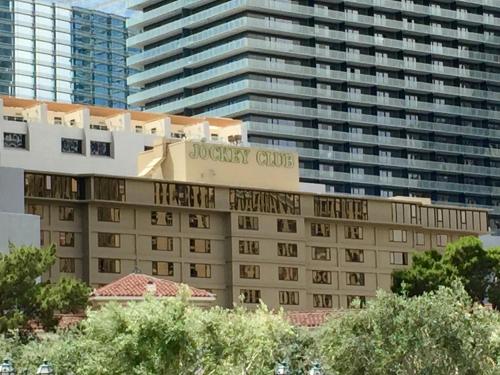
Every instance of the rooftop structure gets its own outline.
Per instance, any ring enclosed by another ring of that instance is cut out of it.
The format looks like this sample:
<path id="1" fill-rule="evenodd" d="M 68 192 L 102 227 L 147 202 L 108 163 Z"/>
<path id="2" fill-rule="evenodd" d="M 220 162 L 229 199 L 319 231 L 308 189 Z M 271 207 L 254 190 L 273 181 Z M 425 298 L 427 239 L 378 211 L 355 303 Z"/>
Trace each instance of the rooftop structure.
<path id="1" fill-rule="evenodd" d="M 380 196 L 422 196 L 444 204 L 473 205 L 492 208 L 491 227 L 495 230 L 500 224 L 500 0 L 383 0 L 287 1 L 233 0 L 220 2 L 190 1 L 130 0 L 128 6 L 139 12 L 126 22 L 134 34 L 128 38 L 128 46 L 143 50 L 128 59 L 128 66 L 141 71 L 129 76 L 128 83 L 141 89 L 129 96 L 129 104 L 144 106 L 147 110 L 189 115 L 224 116 L 241 119 L 247 126 L 250 144 L 292 148 L 299 153 L 301 181 L 326 183 L 328 191 L 345 194 Z"/>
<path id="2" fill-rule="evenodd" d="M 177 142 L 181 140 L 194 140 L 217 144 L 246 144 L 246 132 L 240 121 L 228 119 L 203 117 L 199 118 L 151 113 L 82 105 L 3 97 L 0 101 L 0 166 L 18 167 L 27 170 L 63 173 L 97 173 L 124 176 L 137 176 L 138 172 L 137 160 L 140 154 L 158 144 Z"/>

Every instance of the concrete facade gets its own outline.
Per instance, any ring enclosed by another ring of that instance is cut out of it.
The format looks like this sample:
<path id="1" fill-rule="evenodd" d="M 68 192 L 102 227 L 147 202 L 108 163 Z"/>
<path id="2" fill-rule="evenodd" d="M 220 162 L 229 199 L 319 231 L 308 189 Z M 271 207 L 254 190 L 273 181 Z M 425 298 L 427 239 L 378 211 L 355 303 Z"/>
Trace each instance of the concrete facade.
<path id="1" fill-rule="evenodd" d="M 302 193 L 295 191 L 255 189 L 217 185 L 193 184 L 142 178 L 117 178 L 98 176 L 45 175 L 26 172 L 26 211 L 41 215 L 41 230 L 43 244 L 56 243 L 59 260 L 47 276 L 52 280 L 66 274 L 81 278 L 97 288 L 135 271 L 214 291 L 219 305 L 231 307 L 243 294 L 248 306 L 253 306 L 260 299 L 273 308 L 282 307 L 293 310 L 347 307 L 355 296 L 371 298 L 379 288 L 390 289 L 392 269 L 411 265 L 411 253 L 434 248 L 442 250 L 447 243 L 465 235 L 476 235 L 487 233 L 487 212 L 479 209 L 437 206 L 424 199 L 353 198 L 333 195 Z M 251 175 L 258 175 L 259 168 L 246 171 Z"/>
<path id="2" fill-rule="evenodd" d="M 23 186 L 24 174 L 21 169 L 0 167 L 0 253 L 6 253 L 9 249 L 10 244 L 18 246 L 26 245 L 31 246 L 39 246 L 40 242 L 40 221 L 38 216 L 27 214 L 24 213 L 24 191 Z"/>

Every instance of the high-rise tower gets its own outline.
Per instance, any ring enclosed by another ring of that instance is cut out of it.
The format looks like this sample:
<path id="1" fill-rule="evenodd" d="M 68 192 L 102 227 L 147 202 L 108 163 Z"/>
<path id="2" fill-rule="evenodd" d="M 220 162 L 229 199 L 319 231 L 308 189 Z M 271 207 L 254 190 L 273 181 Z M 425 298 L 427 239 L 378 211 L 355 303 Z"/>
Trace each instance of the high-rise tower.
<path id="1" fill-rule="evenodd" d="M 128 21 L 129 29 L 138 34 L 128 38 L 128 46 L 144 50 L 128 59 L 129 67 L 144 70 L 129 77 L 129 83 L 142 89 L 129 96 L 129 104 L 144 106 L 148 110 L 191 115 L 229 116 L 245 120 L 251 143 L 295 148 L 299 151 L 302 181 L 325 183 L 329 190 L 342 193 L 388 196 L 399 195 L 431 197 L 433 201 L 484 206 L 492 208 L 492 227 L 500 227 L 500 0 L 367 0 L 301 1 L 249 0 L 210 1 L 194 0 L 128 0 L 129 7 L 141 12 Z"/>

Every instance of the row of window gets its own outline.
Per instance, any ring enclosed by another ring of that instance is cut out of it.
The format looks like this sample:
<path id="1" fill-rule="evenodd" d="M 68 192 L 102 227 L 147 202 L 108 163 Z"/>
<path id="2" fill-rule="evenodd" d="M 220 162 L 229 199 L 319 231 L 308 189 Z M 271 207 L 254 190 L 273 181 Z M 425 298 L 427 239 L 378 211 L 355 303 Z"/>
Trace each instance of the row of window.
<path id="1" fill-rule="evenodd" d="M 278 299 L 280 305 L 299 305 L 299 291 L 278 291 Z M 333 308 L 333 294 L 313 294 L 313 308 Z M 244 303 L 253 304 L 260 303 L 261 297 L 261 291 L 257 289 L 241 289 L 240 292 Z M 359 300 L 360 305 L 363 306 L 366 304 L 366 296 L 357 296 L 349 295 L 346 296 L 347 306 L 352 307 L 354 301 Z"/>
<path id="2" fill-rule="evenodd" d="M 121 273 L 121 259 L 98 258 L 98 273 Z M 174 276 L 174 262 L 154 261 L 152 263 L 152 274 L 159 276 Z M 211 265 L 209 264 L 192 263 L 189 265 L 190 269 L 190 276 L 193 278 L 211 278 Z M 60 258 L 63 259 L 71 259 L 69 258 Z M 64 260 L 65 265 L 66 260 Z M 74 259 L 73 264 L 74 266 Z"/>
<path id="3" fill-rule="evenodd" d="M 7 148 L 26 149 L 26 134 L 12 133 L 4 132 L 4 147 Z M 65 153 L 82 154 L 82 140 L 78 139 L 65 138 L 61 138 L 61 152 Z M 96 156 L 111 156 L 111 143 L 107 142 L 97 141 L 90 141 L 90 154 Z"/>

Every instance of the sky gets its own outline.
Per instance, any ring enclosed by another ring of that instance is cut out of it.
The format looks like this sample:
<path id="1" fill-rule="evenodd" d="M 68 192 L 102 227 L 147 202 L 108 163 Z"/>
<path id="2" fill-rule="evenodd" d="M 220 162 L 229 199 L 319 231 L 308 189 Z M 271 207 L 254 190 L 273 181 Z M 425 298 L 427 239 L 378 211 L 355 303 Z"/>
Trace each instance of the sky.
<path id="1" fill-rule="evenodd" d="M 126 4 L 126 0 L 55 0 L 56 3 L 79 6 L 87 8 L 96 9 L 107 12 L 122 15 L 130 15 L 130 11 L 127 11 Z"/>

